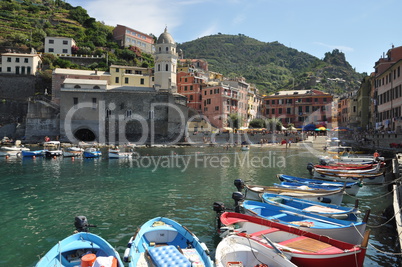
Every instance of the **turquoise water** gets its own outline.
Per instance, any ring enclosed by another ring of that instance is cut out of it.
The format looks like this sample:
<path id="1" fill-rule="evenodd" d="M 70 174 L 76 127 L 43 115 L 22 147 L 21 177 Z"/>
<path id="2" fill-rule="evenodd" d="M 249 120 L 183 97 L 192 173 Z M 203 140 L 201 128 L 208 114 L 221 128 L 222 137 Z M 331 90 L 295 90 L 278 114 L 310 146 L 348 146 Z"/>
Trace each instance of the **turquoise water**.
<path id="1" fill-rule="evenodd" d="M 236 191 L 232 181 L 240 178 L 252 184 L 261 184 L 268 185 L 278 181 L 276 177 L 277 173 L 309 177 L 306 167 L 308 162 L 317 162 L 316 154 L 300 149 L 268 148 L 252 147 L 249 152 L 242 152 L 237 148 L 191 148 L 151 148 L 137 149 L 138 156 L 132 159 L 62 159 L 0 158 L 0 197 L 1 201 L 0 224 L 0 266 L 32 266 L 57 242 L 73 232 L 75 215 L 85 215 L 90 223 L 98 226 L 90 231 L 105 238 L 122 254 L 128 241 L 140 225 L 146 221 L 157 216 L 166 216 L 186 226 L 205 242 L 213 254 L 215 248 L 219 241 L 215 227 L 215 213 L 212 208 L 215 201 L 225 202 L 226 207 L 233 207 L 232 193 Z M 359 191 L 360 207 L 363 213 L 367 209 L 372 209 L 369 224 L 373 226 L 365 266 L 395 266 L 399 262 L 396 256 L 385 254 L 379 251 L 391 253 L 397 251 L 396 233 L 393 224 L 377 227 L 387 221 L 381 216 L 382 212 L 391 202 L 392 196 L 387 194 L 387 187 L 365 186 Z M 345 195 L 344 200 L 345 205 L 353 206 L 355 199 Z"/>

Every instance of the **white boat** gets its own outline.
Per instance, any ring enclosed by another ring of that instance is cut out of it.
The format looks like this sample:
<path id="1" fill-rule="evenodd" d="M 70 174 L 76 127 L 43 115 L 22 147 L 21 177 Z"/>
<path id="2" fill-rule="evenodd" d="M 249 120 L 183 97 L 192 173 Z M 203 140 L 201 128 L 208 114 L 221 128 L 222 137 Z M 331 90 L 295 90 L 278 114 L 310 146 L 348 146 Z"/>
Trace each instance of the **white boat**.
<path id="1" fill-rule="evenodd" d="M 241 146 L 241 151 L 249 151 L 250 149 L 250 147 L 246 145 L 245 146 Z"/>
<path id="2" fill-rule="evenodd" d="M 2 146 L 0 149 L 1 152 L 4 152 L 8 154 L 9 155 L 17 155 L 17 154 L 22 152 L 23 151 L 30 151 L 30 149 L 22 146 Z"/>
<path id="3" fill-rule="evenodd" d="M 8 152 L 0 151 L 0 157 L 3 157 L 10 156 L 10 154 Z"/>
<path id="4" fill-rule="evenodd" d="M 260 266 L 261 262 L 267 266 L 274 267 L 296 267 L 280 250 L 278 251 L 248 237 L 236 235 L 230 235 L 221 240 L 216 249 L 215 258 L 215 267 L 240 266 Z"/>
<path id="5" fill-rule="evenodd" d="M 345 182 L 353 182 L 360 181 L 364 184 L 366 185 L 375 184 L 383 184 L 385 180 L 385 176 L 384 172 L 373 173 L 359 174 L 352 174 L 338 173 L 324 172 L 314 171 L 313 173 L 313 177 L 319 179 L 332 181 Z"/>
<path id="6" fill-rule="evenodd" d="M 132 157 L 132 153 L 128 152 L 120 152 L 119 148 L 114 150 L 110 149 L 109 150 L 108 154 L 109 158 L 130 158 Z"/>
<path id="7" fill-rule="evenodd" d="M 69 149 L 63 150 L 63 157 L 82 157 L 83 153 L 83 149 L 79 150 L 74 150 L 76 149 L 71 150 L 71 148 L 67 148 Z"/>
<path id="8" fill-rule="evenodd" d="M 61 147 L 60 141 L 46 141 L 48 142 L 44 142 L 43 145 L 44 149 L 46 149 L 45 156 L 48 158 L 52 158 L 62 156 L 63 152 L 60 147 Z"/>

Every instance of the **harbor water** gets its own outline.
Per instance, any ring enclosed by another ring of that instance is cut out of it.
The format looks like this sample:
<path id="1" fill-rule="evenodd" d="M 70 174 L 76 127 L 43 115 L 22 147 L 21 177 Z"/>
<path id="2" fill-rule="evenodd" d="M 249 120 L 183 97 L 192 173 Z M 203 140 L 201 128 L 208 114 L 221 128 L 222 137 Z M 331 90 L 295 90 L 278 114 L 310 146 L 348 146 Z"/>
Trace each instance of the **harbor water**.
<path id="1" fill-rule="evenodd" d="M 234 204 L 232 193 L 236 191 L 233 181 L 239 178 L 250 184 L 270 185 L 278 181 L 276 174 L 280 173 L 304 177 L 310 177 L 306 168 L 308 162 L 318 163 L 317 153 L 304 149 L 295 147 L 288 148 L 278 146 L 252 147 L 247 153 L 239 148 L 209 147 L 163 148 L 137 148 L 133 159 L 108 159 L 106 152 L 104 157 L 99 159 L 57 158 L 53 159 L 39 158 L 0 158 L 0 198 L 1 202 L 0 223 L 0 266 L 34 266 L 45 253 L 60 240 L 74 232 L 74 216 L 85 215 L 90 223 L 98 226 L 90 231 L 101 236 L 111 243 L 122 255 L 130 238 L 145 221 L 158 216 L 164 216 L 175 220 L 184 225 L 200 238 L 209 247 L 212 257 L 220 239 L 216 231 L 216 215 L 213 209 L 213 203 L 217 201 L 224 203 L 227 208 L 232 208 Z M 395 227 L 383 215 L 383 211 L 391 205 L 392 195 L 388 191 L 388 186 L 365 186 L 361 188 L 357 196 L 362 218 L 366 210 L 372 209 L 368 224 L 371 231 L 368 250 L 364 266 L 398 266 L 401 259 L 394 255 L 398 250 Z M 355 197 L 344 196 L 344 205 L 353 206 L 355 202 Z"/>

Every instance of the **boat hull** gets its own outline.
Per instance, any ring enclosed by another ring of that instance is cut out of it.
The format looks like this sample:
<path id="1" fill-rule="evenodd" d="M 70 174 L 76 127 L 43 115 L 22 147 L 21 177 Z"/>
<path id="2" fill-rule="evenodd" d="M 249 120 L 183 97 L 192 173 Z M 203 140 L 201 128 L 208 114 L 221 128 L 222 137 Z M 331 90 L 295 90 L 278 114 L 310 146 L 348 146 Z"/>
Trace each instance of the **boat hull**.
<path id="1" fill-rule="evenodd" d="M 268 266 L 295 267 L 297 266 L 290 261 L 286 257 L 284 258 L 277 253 L 271 248 L 266 246 L 255 240 L 244 236 L 232 235 L 221 240 L 216 249 L 215 258 L 215 267 L 225 267 L 234 265 L 236 262 L 240 266 L 256 266 L 262 262 Z"/>
<path id="2" fill-rule="evenodd" d="M 168 256 L 171 266 L 179 266 L 179 262 L 185 263 L 191 266 L 190 258 L 195 266 L 213 267 L 213 263 L 208 254 L 205 244 L 201 243 L 197 237 L 186 228 L 175 221 L 164 217 L 157 217 L 144 223 L 134 237 L 130 241 L 126 250 L 124 259 L 129 262 L 129 267 L 142 266 L 155 266 L 153 265 L 148 265 L 146 258 L 150 257 L 159 267 L 158 263 L 165 261 Z"/>
<path id="3" fill-rule="evenodd" d="M 305 178 L 286 175 L 282 174 L 278 174 L 277 176 L 279 180 L 283 181 L 292 182 L 297 182 L 303 184 L 319 184 L 327 186 L 336 186 L 339 188 L 343 188 L 341 187 L 345 186 L 345 192 L 350 195 L 356 196 L 358 193 L 362 185 L 359 181 L 348 182 L 347 181 L 346 186 L 344 182 L 340 182 L 328 181 L 321 179 L 311 179 Z"/>
<path id="4" fill-rule="evenodd" d="M 220 220 L 227 230 L 220 235 L 224 235 L 228 233 L 232 235 L 244 235 L 256 240 L 271 248 L 274 246 L 280 250 L 295 264 L 300 267 L 323 267 L 355 266 L 362 267 L 366 251 L 366 245 L 359 246 L 309 232 L 299 228 L 287 226 L 280 223 L 249 215 L 230 212 L 225 212 L 220 216 Z M 270 240 L 271 244 L 266 240 Z"/>
<path id="5" fill-rule="evenodd" d="M 122 267 L 124 266 L 119 254 L 107 241 L 97 235 L 86 232 L 81 232 L 72 235 L 62 240 L 46 253 L 35 266 L 38 267 L 65 266 L 65 267 L 80 266 L 81 262 L 80 256 L 90 252 L 96 255 L 96 258 L 112 256 L 116 259 L 118 267 Z"/>
<path id="6" fill-rule="evenodd" d="M 271 193 L 285 195 L 295 197 L 312 201 L 315 201 L 329 203 L 336 205 L 341 205 L 343 198 L 344 189 L 330 191 L 326 190 L 321 191 L 315 190 L 315 193 L 311 190 L 309 191 L 300 189 L 300 190 L 282 188 L 271 186 L 247 185 L 245 185 L 245 194 L 244 199 L 251 200 L 262 201 L 261 196 L 262 193 Z"/>
<path id="7" fill-rule="evenodd" d="M 287 225 L 302 228 L 304 231 L 326 236 L 348 243 L 355 244 L 359 244 L 362 242 L 362 238 L 366 228 L 366 223 L 362 222 L 356 222 L 340 220 L 335 219 L 312 214 L 298 212 L 264 203 L 253 201 L 243 201 L 242 206 L 246 215 L 255 216 L 271 220 L 277 220 L 281 223 Z"/>
<path id="8" fill-rule="evenodd" d="M 385 176 L 382 172 L 378 174 L 353 175 L 353 174 L 348 175 L 346 174 L 335 174 L 328 172 L 322 172 L 314 171 L 313 173 L 313 177 L 319 179 L 332 181 L 345 182 L 351 182 L 362 181 L 363 183 L 368 185 L 383 184 L 385 180 Z"/>

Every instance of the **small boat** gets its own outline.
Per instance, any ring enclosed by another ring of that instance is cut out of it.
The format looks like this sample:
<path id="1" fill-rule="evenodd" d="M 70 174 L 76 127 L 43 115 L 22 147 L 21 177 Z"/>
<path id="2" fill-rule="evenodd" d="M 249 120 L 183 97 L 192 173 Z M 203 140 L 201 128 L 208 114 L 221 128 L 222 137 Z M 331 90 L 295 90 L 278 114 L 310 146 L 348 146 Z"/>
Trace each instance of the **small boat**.
<path id="1" fill-rule="evenodd" d="M 44 255 L 36 265 L 36 267 L 43 267 L 64 266 L 66 267 L 81 266 L 125 267 L 118 252 L 105 240 L 99 236 L 88 232 L 88 228 L 92 226 L 88 224 L 85 216 L 77 216 L 75 219 L 75 224 L 78 232 L 60 241 Z"/>
<path id="2" fill-rule="evenodd" d="M 299 177 L 282 174 L 277 174 L 278 180 L 283 181 L 307 185 L 314 184 L 326 186 L 332 186 L 336 187 L 341 188 L 345 186 L 345 192 L 350 195 L 356 196 L 359 190 L 362 186 L 362 184 L 360 181 L 346 182 L 346 184 L 342 182 L 337 182 L 322 180 L 316 179 L 312 179 Z"/>
<path id="3" fill-rule="evenodd" d="M 362 241 L 362 237 L 365 231 L 368 218 L 368 213 L 366 214 L 365 219 L 361 222 L 355 222 L 344 220 L 340 220 L 304 212 L 295 212 L 294 210 L 276 206 L 261 202 L 246 200 L 241 203 L 245 214 L 246 214 L 263 218 L 270 220 L 274 220 L 280 223 L 290 226 L 299 227 L 305 231 L 327 236 L 341 241 L 353 244 L 360 244 Z"/>
<path id="4" fill-rule="evenodd" d="M 314 171 L 321 172 L 329 172 L 335 174 L 341 173 L 342 174 L 358 174 L 377 173 L 380 169 L 380 164 L 378 163 L 374 165 L 366 165 L 370 167 L 366 168 L 360 169 L 350 169 L 346 167 L 333 168 L 329 168 L 329 166 L 319 165 L 313 165 Z"/>
<path id="5" fill-rule="evenodd" d="M 292 263 L 300 267 L 337 267 L 341 266 L 356 267 L 362 267 L 364 260 L 369 237 L 369 231 L 365 232 L 363 241 L 357 245 L 344 242 L 325 236 L 312 233 L 300 228 L 285 225 L 274 221 L 238 213 L 230 212 L 224 212 L 220 217 L 220 222 L 225 226 L 220 229 L 222 236 L 228 235 L 223 240 L 233 235 L 243 236 L 256 241 L 272 249 L 278 249 L 290 259 Z M 248 266 L 257 266 L 255 265 L 245 265 Z"/>
<path id="6" fill-rule="evenodd" d="M 27 151 L 23 150 L 25 151 L 21 151 L 21 156 L 24 157 L 30 157 L 45 156 L 45 154 L 47 150 L 41 150 Z"/>
<path id="7" fill-rule="evenodd" d="M 30 151 L 30 149 L 22 146 L 17 146 L 13 145 L 15 146 L 2 146 L 0 149 L 1 152 L 4 152 L 8 154 L 9 155 L 14 155 L 14 156 L 23 151 Z"/>
<path id="8" fill-rule="evenodd" d="M 341 173 L 337 173 L 322 171 L 318 171 L 314 170 L 313 174 L 313 178 L 321 179 L 326 180 L 342 182 L 349 182 L 362 181 L 364 185 L 377 184 L 383 184 L 385 180 L 385 176 L 383 171 L 380 171 L 376 173 L 354 174 Z"/>
<path id="9" fill-rule="evenodd" d="M 353 221 L 357 221 L 358 218 L 357 215 L 359 213 L 357 206 L 357 200 L 354 208 L 335 205 L 312 201 L 305 200 L 287 196 L 280 195 L 276 194 L 264 193 L 262 197 L 263 202 L 280 207 L 293 210 L 296 212 L 303 212 L 315 214 L 322 216 L 345 220 Z"/>
<path id="10" fill-rule="evenodd" d="M 120 152 L 119 148 L 114 150 L 110 149 L 109 150 L 108 154 L 109 158 L 130 158 L 132 157 L 132 153 L 128 152 Z"/>
<path id="11" fill-rule="evenodd" d="M 44 149 L 46 150 L 45 155 L 48 158 L 52 158 L 62 156 L 63 152 L 61 149 L 61 146 L 60 141 L 46 141 L 48 142 L 44 142 L 43 145 Z"/>
<path id="12" fill-rule="evenodd" d="M 101 151 L 95 148 L 91 147 L 92 148 L 86 148 L 83 153 L 84 158 L 97 158 L 101 157 L 102 154 Z"/>
<path id="13" fill-rule="evenodd" d="M 251 200 L 262 201 L 261 196 L 264 193 L 271 193 L 289 196 L 308 200 L 334 204 L 335 205 L 341 205 L 345 188 L 338 189 L 334 190 L 314 189 L 304 188 L 289 188 L 273 186 L 251 185 L 244 184 L 244 182 L 240 179 L 236 179 L 234 183 L 240 193 L 244 187 L 245 188 L 244 199 Z"/>
<path id="14" fill-rule="evenodd" d="M 249 151 L 250 149 L 251 148 L 247 145 L 242 145 L 241 147 L 241 151 Z"/>
<path id="15" fill-rule="evenodd" d="M 0 151 L 0 157 L 5 157 L 10 156 L 10 153 L 4 151 Z"/>
<path id="16" fill-rule="evenodd" d="M 282 251 L 271 248 L 249 236 L 231 235 L 222 239 L 217 246 L 215 254 L 215 266 L 218 267 L 243 266 L 255 266 L 290 267 L 298 267 L 290 261 L 282 252 Z"/>
<path id="17" fill-rule="evenodd" d="M 82 156 L 84 149 L 79 147 L 70 147 L 65 149 L 64 148 L 62 155 L 63 153 L 63 157 L 82 157 Z"/>
<path id="18" fill-rule="evenodd" d="M 156 217 L 143 224 L 137 232 L 130 240 L 127 248 L 124 254 L 124 261 L 129 263 L 128 267 L 141 266 L 204 266 L 206 267 L 213 266 L 213 263 L 209 256 L 209 252 L 205 244 L 200 242 L 198 238 L 184 226 L 173 220 L 163 217 Z M 167 261 L 170 265 L 164 265 Z"/>

